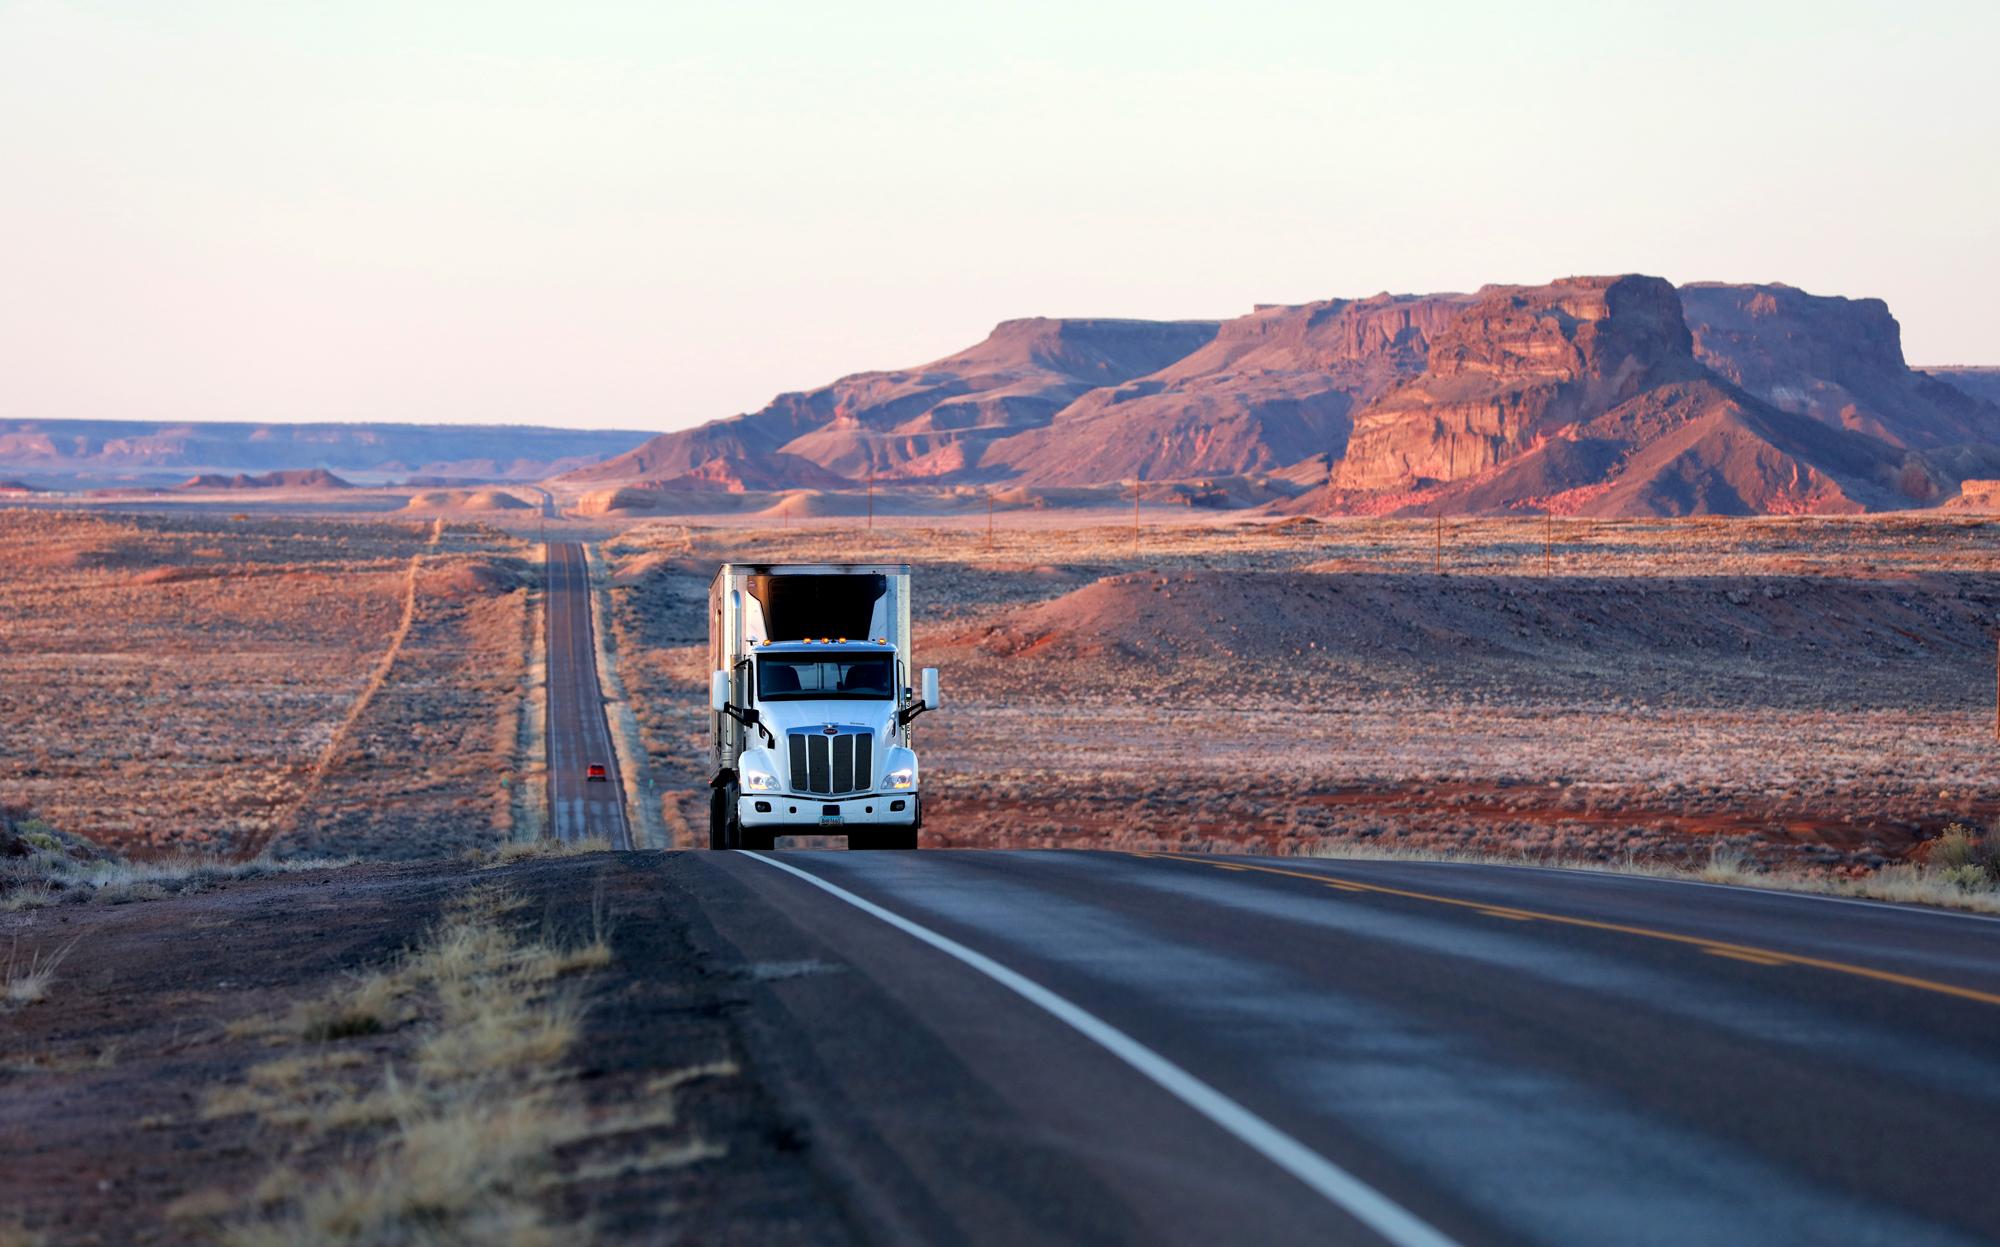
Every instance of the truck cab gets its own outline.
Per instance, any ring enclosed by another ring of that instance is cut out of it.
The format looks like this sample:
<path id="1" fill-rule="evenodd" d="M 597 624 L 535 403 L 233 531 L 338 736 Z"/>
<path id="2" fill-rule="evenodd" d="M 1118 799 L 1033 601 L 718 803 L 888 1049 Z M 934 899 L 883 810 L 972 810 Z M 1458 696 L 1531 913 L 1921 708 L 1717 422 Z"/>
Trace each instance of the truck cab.
<path id="1" fill-rule="evenodd" d="M 721 568 L 711 592 L 711 702 L 714 724 L 710 844 L 713 848 L 770 848 L 778 835 L 843 834 L 851 848 L 915 848 L 922 822 L 919 764 L 911 735 L 914 720 L 939 704 L 937 671 L 925 669 L 912 688 L 909 646 L 908 568 L 901 565 L 729 565 Z"/>

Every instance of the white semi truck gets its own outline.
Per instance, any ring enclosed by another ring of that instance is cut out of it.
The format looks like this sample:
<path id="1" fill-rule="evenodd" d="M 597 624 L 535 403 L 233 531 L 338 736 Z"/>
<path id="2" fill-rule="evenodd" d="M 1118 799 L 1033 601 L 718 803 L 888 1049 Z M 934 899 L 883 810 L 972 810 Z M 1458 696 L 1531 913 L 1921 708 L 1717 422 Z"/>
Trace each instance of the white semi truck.
<path id="1" fill-rule="evenodd" d="M 712 742 L 710 848 L 771 848 L 777 835 L 844 834 L 850 848 L 916 848 L 922 820 L 919 768 L 910 733 L 913 720 L 939 705 L 938 670 L 911 671 L 910 572 L 908 565 L 806 564 L 724 564 L 710 587 Z"/>

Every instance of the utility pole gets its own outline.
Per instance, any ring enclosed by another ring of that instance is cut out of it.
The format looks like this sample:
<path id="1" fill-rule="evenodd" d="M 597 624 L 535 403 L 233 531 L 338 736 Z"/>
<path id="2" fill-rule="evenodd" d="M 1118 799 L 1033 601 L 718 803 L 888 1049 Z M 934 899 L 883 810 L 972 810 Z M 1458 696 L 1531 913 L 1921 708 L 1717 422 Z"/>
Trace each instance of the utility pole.
<path id="1" fill-rule="evenodd" d="M 1552 512 L 1545 512 L 1545 566 L 1544 571 L 1545 577 L 1552 574 L 1552 524 L 1553 516 Z"/>
<path id="2" fill-rule="evenodd" d="M 990 487 L 987 492 L 988 514 L 987 545 L 990 550 L 994 544 L 994 498 Z"/>
<path id="3" fill-rule="evenodd" d="M 1140 513 L 1141 479 L 1135 475 L 1134 491 L 1133 540 L 1136 553 L 1140 539 Z"/>
<path id="4" fill-rule="evenodd" d="M 873 499 L 875 472 L 871 464 L 867 480 L 867 529 L 872 532 L 873 508 Z"/>
<path id="5" fill-rule="evenodd" d="M 1436 514 L 1434 555 L 1433 574 L 1441 574 L 1441 563 L 1443 528 L 1441 508 Z"/>

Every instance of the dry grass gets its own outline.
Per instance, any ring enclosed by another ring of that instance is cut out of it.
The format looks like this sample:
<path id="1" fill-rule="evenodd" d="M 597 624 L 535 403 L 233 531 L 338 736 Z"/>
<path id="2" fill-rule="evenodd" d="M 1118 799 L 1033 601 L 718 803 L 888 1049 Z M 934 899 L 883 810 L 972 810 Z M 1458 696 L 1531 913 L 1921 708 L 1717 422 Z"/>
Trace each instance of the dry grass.
<path id="1" fill-rule="evenodd" d="M 570 841 L 564 841 L 548 838 L 510 843 L 502 846 L 490 856 L 490 864 L 500 866 L 526 860 L 566 857 L 599 852 L 610 852 L 612 847 L 608 839 L 603 837 L 586 837 Z"/>
<path id="2" fill-rule="evenodd" d="M 268 1125 L 300 1133 L 302 1141 L 247 1199 L 200 1193 L 181 1202 L 175 1214 L 237 1247 L 287 1247 L 305 1244 L 566 1244 L 590 1241 L 590 1227 L 559 1216 L 549 1196 L 572 1183 L 701 1161 L 719 1153 L 698 1137 L 658 1138 L 675 1125 L 670 1092 L 689 1078 L 728 1076 L 735 1066 L 719 1062 L 661 1086 L 655 1108 L 590 1109 L 564 1064 L 579 1035 L 583 1006 L 574 982 L 612 960 L 601 917 L 594 938 L 579 944 L 534 936 L 521 919 L 522 899 L 500 887 L 480 886 L 460 895 L 423 943 L 391 971 L 357 979 L 321 1002 L 268 1025 L 271 1032 L 312 1046 L 252 1068 L 242 1083 L 217 1090 L 207 1102 L 209 1115 L 253 1114 Z M 391 1033 L 395 1065 L 339 1042 L 358 1030 L 325 1022 L 359 1018 L 371 1020 L 370 1033 Z"/>
<path id="3" fill-rule="evenodd" d="M 46 999 L 50 989 L 56 981 L 57 970 L 74 946 L 74 940 L 49 953 L 31 952 L 23 962 L 17 944 L 11 948 L 6 966 L 0 972 L 0 1001 L 11 1007 L 20 1007 L 39 1003 Z"/>
<path id="4" fill-rule="evenodd" d="M 508 778 L 509 812 L 507 831 L 514 842 L 533 842 L 547 832 L 550 820 L 547 796 L 547 716 L 546 580 L 535 582 L 523 612 L 523 644 L 527 657 L 520 674 L 513 712 L 500 720 L 501 739 L 511 746 L 516 763 L 515 773 Z"/>
<path id="5" fill-rule="evenodd" d="M 1685 864 L 1631 855 L 1610 861 L 1578 857 L 1448 851 L 1413 848 L 1388 848 L 1353 842 L 1327 842 L 1311 855 L 1328 859 L 1449 862 L 1571 870 L 1661 878 L 1898 903 L 1919 904 L 1983 914 L 2000 914 L 2000 887 L 1983 875 L 1975 881 L 1953 868 L 1924 863 L 1899 863 L 1868 872 L 1844 873 L 1763 868 L 1741 845 L 1715 845 L 1707 859 Z M 1989 839 L 2000 839 L 2000 833 L 1988 833 Z"/>
<path id="6" fill-rule="evenodd" d="M 0 913 L 36 909 L 55 904 L 94 900 L 112 904 L 153 901 L 172 895 L 204 891 L 222 883 L 259 878 L 275 874 L 336 869 L 352 864 L 354 859 L 301 858 L 281 861 L 265 857 L 242 862 L 210 854 L 182 851 L 143 861 L 127 860 L 84 839 L 56 830 L 38 818 L 0 822 L 0 841 L 9 841 L 20 855 L 0 857 Z"/>

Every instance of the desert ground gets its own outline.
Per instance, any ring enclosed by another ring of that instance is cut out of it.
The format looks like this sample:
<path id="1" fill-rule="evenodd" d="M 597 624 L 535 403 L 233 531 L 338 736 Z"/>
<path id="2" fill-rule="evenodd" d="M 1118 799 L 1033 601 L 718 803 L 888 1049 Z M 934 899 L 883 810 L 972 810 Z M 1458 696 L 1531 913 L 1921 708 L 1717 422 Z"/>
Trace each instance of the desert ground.
<path id="1" fill-rule="evenodd" d="M 1360 520 L 1075 526 L 857 526 L 852 519 L 741 531 L 662 521 L 634 526 L 607 543 L 619 664 L 638 710 L 668 823 L 691 845 L 702 835 L 702 600 L 718 561 L 907 561 L 915 564 L 920 663 L 943 667 L 948 709 L 924 722 L 928 845 L 1232 848 L 1306 854 L 1357 845 L 1591 859 L 1704 860 L 1719 852 L 1775 865 L 1858 870 L 1904 857 L 1948 823 L 1990 820 L 1997 805 L 1985 777 L 1994 745 L 1994 628 L 2000 621 L 2000 526 L 1984 516 L 1729 520 Z"/>
<path id="2" fill-rule="evenodd" d="M 923 728 L 928 845 L 1227 848 L 1303 854 L 1357 846 L 1575 858 L 1703 860 L 1721 851 L 1767 864 L 1853 871 L 1903 859 L 1950 822 L 1989 822 L 2000 808 L 1984 778 L 1994 741 L 1994 629 L 2000 626 L 2000 522 L 1978 514 L 1738 520 L 1246 520 L 1149 511 L 1138 528 L 1099 511 L 1054 524 L 1046 511 L 938 522 L 840 517 L 749 525 L 667 520 L 553 527 L 597 542 L 612 663 L 637 723 L 645 789 L 672 844 L 705 842 L 704 598 L 720 561 L 907 561 L 915 565 L 920 662 L 944 668 L 948 707 Z M 538 519 L 289 517 L 0 511 L 0 711 L 9 727 L 0 773 L 6 803 L 116 851 L 409 858 L 486 848 L 536 832 Z"/>
<path id="3" fill-rule="evenodd" d="M 530 546 L 497 530 L 447 521 L 355 522 L 270 516 L 89 514 L 0 510 L 0 795 L 56 827 L 117 851 L 297 855 L 430 856 L 507 839 L 519 719 L 528 682 Z"/>

